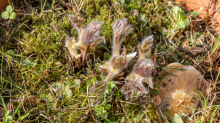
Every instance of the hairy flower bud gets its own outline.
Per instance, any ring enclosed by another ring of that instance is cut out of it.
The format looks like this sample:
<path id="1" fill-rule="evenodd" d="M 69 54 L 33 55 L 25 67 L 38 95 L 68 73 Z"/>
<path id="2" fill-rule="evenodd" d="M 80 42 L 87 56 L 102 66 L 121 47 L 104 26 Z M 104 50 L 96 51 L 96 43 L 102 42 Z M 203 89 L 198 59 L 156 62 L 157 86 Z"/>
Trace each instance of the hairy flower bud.
<path id="1" fill-rule="evenodd" d="M 146 88 L 144 86 L 142 82 L 139 81 L 141 80 L 135 79 L 126 79 L 125 82 L 125 86 L 124 84 L 120 90 L 121 92 L 122 93 L 126 95 L 126 100 L 130 99 L 134 96 L 135 90 L 137 90 L 141 92 L 142 93 L 146 93 L 148 92 Z"/>
<path id="2" fill-rule="evenodd" d="M 123 69 L 126 63 L 126 56 L 116 56 L 112 58 L 111 61 L 111 65 L 112 65 L 114 69 Z"/>
<path id="3" fill-rule="evenodd" d="M 94 22 L 90 22 L 84 29 L 82 36 L 82 44 L 85 46 L 91 44 L 97 40 L 100 36 L 101 29 L 102 23 L 103 22 L 98 23 L 97 21 L 92 21 Z"/>
<path id="4" fill-rule="evenodd" d="M 115 24 L 113 26 L 113 34 L 114 32 L 113 39 L 113 50 L 114 48 L 112 55 L 119 55 L 120 44 L 124 41 L 125 37 L 130 33 L 132 29 L 131 24 L 130 26 L 127 22 L 127 19 L 124 19 L 120 20 L 116 20 Z"/>
<path id="5" fill-rule="evenodd" d="M 143 39 L 141 44 L 139 44 L 138 49 L 140 54 L 139 57 L 140 60 L 143 59 L 151 57 L 150 56 L 151 49 L 152 43 L 154 39 L 154 36 L 152 35 L 148 35 L 150 36 L 147 36 Z"/>
<path id="6" fill-rule="evenodd" d="M 153 35 L 149 35 L 151 36 L 146 36 L 143 40 L 141 44 L 140 43 L 138 47 L 139 53 L 139 57 L 137 62 L 134 66 L 133 70 L 125 79 L 125 84 L 122 86 L 121 91 L 122 93 L 126 95 L 126 100 L 131 99 L 133 96 L 136 90 L 137 90 L 143 94 L 148 92 L 143 83 L 144 83 L 148 84 L 150 88 L 154 88 L 153 87 L 152 77 L 150 75 L 151 73 L 155 68 L 154 62 L 152 60 L 148 59 L 150 57 L 150 53 L 153 40 Z"/>
<path id="7" fill-rule="evenodd" d="M 133 86 L 132 82 L 126 82 L 122 87 L 120 90 L 121 92 L 122 93 L 126 95 L 126 100 L 127 100 L 131 99 L 134 95 L 135 91 L 135 87 Z"/>
<path id="8" fill-rule="evenodd" d="M 150 76 L 151 73 L 154 69 L 155 68 L 154 63 L 152 60 L 148 59 L 143 59 L 137 63 L 134 69 L 134 73 L 139 75 L 143 77 L 147 77 Z"/>
<path id="9" fill-rule="evenodd" d="M 96 97 L 92 99 L 91 103 L 93 104 L 97 104 L 102 99 L 103 95 L 104 92 L 107 86 L 109 81 L 112 79 L 118 74 L 125 68 L 126 68 L 128 63 L 135 57 L 137 53 L 135 52 L 128 54 L 127 53 L 126 48 L 124 48 L 122 54 L 120 54 L 119 49 L 120 49 L 120 45 L 128 34 L 129 34 L 132 29 L 130 25 L 127 24 L 127 19 L 123 19 L 121 20 L 116 20 L 116 21 L 113 27 L 113 33 L 114 33 L 113 37 L 112 56 L 109 62 L 107 62 L 104 65 L 100 66 L 100 68 L 105 70 L 108 74 L 104 81 L 96 83 L 93 87 L 92 87 L 90 92 L 92 96 L 96 96 Z M 88 34 L 88 37 L 84 37 L 83 36 L 82 40 L 86 39 L 88 40 L 83 41 L 84 45 L 86 43 L 91 43 L 91 47 L 93 45 L 90 41 L 90 38 L 87 38 L 90 37 L 96 37 L 95 34 L 96 36 L 95 32 L 99 33 L 99 28 L 95 26 L 94 25 L 93 29 L 98 31 L 92 32 L 93 30 L 90 29 L 86 27 L 85 30 L 87 30 L 91 32 L 89 36 Z M 124 86 L 124 90 L 127 95 L 126 99 L 133 97 L 134 93 L 134 91 L 128 91 L 128 92 L 125 90 L 130 90 L 134 89 L 133 85 L 127 85 L 129 86 Z M 97 43 L 100 40 L 96 40 Z M 100 38 L 98 39 L 102 39 L 104 38 Z M 89 23 L 88 27 L 90 25 Z M 93 24 L 96 25 L 98 24 Z"/>
<path id="10" fill-rule="evenodd" d="M 78 34 L 78 41 L 71 45 L 74 50 L 79 49 L 81 50 L 81 54 L 82 60 L 84 63 L 85 56 L 87 49 L 87 47 L 89 44 L 92 51 L 93 53 L 94 51 L 96 46 L 101 42 L 105 40 L 105 38 L 104 36 L 100 36 L 101 30 L 102 22 L 93 21 L 88 24 L 84 29 L 82 26 L 82 19 L 78 18 L 77 18 L 73 15 L 67 15 L 68 18 L 70 22 L 77 32 Z M 77 54 L 73 54 L 71 55 L 75 55 Z"/>

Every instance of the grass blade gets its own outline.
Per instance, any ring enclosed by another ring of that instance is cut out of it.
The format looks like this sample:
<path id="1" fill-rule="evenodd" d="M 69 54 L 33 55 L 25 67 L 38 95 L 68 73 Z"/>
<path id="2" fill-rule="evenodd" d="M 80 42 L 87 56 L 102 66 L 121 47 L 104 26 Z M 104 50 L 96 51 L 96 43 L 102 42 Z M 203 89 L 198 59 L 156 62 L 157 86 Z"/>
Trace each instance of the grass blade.
<path id="1" fill-rule="evenodd" d="M 18 106 L 14 112 L 13 111 L 12 118 L 14 118 L 20 107 L 22 102 L 20 102 Z"/>
<path id="2" fill-rule="evenodd" d="M 219 71 L 214 84 L 213 89 L 215 88 L 216 84 L 217 80 L 218 82 L 218 76 L 219 78 L 220 71 Z"/>
<path id="3" fill-rule="evenodd" d="M 11 82 L 7 80 L 6 80 L 3 78 L 4 81 L 13 85 L 24 92 L 29 94 L 31 93 L 24 90 L 13 81 Z"/>
<path id="4" fill-rule="evenodd" d="M 162 69 L 166 69 L 177 70 L 186 71 L 186 69 L 180 69 L 174 68 L 162 67 Z"/>
<path id="5" fill-rule="evenodd" d="M 218 108 L 214 110 L 211 116 L 211 118 L 210 123 L 213 123 L 215 115 L 216 115 L 216 110 L 217 112 Z"/>
<path id="6" fill-rule="evenodd" d="M 1 97 L 2 103 L 4 107 L 5 111 L 7 111 L 7 108 L 6 107 L 3 99 L 1 95 Z"/>

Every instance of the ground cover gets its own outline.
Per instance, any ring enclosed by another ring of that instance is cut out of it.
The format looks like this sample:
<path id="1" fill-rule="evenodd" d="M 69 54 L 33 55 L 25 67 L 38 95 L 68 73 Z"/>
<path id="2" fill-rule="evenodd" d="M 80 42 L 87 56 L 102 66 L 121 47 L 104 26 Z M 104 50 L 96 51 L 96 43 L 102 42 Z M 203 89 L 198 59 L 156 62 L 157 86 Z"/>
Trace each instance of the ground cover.
<path id="1" fill-rule="evenodd" d="M 205 20 L 197 18 L 198 13 L 194 12 L 188 13 L 186 12 L 174 2 L 154 0 L 106 0 L 97 1 L 87 0 L 66 0 L 62 1 L 52 0 L 19 0 L 13 2 L 14 10 L 17 14 L 16 19 L 6 19 L 0 18 L 0 56 L 1 61 L 0 112 L 0 121 L 9 122 L 95 122 L 175 122 L 180 118 L 185 122 L 220 122 L 219 106 L 220 89 L 219 76 L 220 71 L 219 60 L 220 49 L 219 48 L 220 40 L 215 32 L 210 28 L 215 22 L 213 19 Z M 97 81 L 101 81 L 107 76 L 97 67 L 107 62 L 111 56 L 113 31 L 112 27 L 116 20 L 126 18 L 128 22 L 133 27 L 133 31 L 127 36 L 122 44 L 127 50 L 128 54 L 137 51 L 137 46 L 144 37 L 153 34 L 155 39 L 152 46 L 151 57 L 156 65 L 156 70 L 152 73 L 154 85 L 154 89 L 150 89 L 149 93 L 144 95 L 135 94 L 133 99 L 126 101 L 124 96 L 119 90 L 124 83 L 124 79 L 129 73 L 135 63 L 135 58 L 120 74 L 110 81 L 104 94 L 104 98 L 99 105 L 91 106 L 89 102 L 90 97 L 88 93 L 90 89 Z M 174 62 L 179 62 L 185 65 L 193 65 L 203 74 L 211 89 L 204 94 L 204 98 L 198 99 L 197 105 L 191 114 L 184 114 L 176 115 L 173 120 L 168 116 L 160 114 L 157 109 L 159 101 L 158 96 L 161 78 L 157 74 L 167 65 Z M 65 45 L 65 37 L 75 37 L 77 40 L 77 32 L 72 26 L 68 19 L 67 14 L 72 14 L 83 19 L 83 26 L 94 20 L 103 21 L 101 35 L 105 36 L 105 42 L 98 45 L 94 53 L 89 53 L 86 59 L 88 64 L 84 67 L 80 61 L 72 59 Z"/>

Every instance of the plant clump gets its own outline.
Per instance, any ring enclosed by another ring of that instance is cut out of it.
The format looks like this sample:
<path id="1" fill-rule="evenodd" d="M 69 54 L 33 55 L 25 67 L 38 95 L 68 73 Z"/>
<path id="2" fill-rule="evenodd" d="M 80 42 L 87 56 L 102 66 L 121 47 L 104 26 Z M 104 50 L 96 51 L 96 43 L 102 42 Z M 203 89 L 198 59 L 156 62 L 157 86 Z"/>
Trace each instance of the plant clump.
<path id="1" fill-rule="evenodd" d="M 126 100 L 130 99 L 133 97 L 136 90 L 140 91 L 142 93 L 147 93 L 147 89 L 144 87 L 143 83 L 147 83 L 150 87 L 151 88 L 153 88 L 153 84 L 151 75 L 150 75 L 153 70 L 154 70 L 155 66 L 153 61 L 149 59 L 150 55 L 151 47 L 153 39 L 153 35 L 151 35 L 146 37 L 145 37 L 141 44 L 140 43 L 138 47 L 139 53 L 139 57 L 137 62 L 134 66 L 133 70 L 130 74 L 130 75 L 125 78 L 125 85 L 121 88 L 121 92 L 126 95 Z"/>
<path id="2" fill-rule="evenodd" d="M 127 20 L 125 19 L 121 19 L 123 20 L 117 20 L 114 25 L 113 28 L 114 35 L 113 38 L 113 47 L 112 56 L 109 62 L 108 62 L 101 66 L 101 68 L 105 70 L 108 74 L 106 78 L 102 81 L 94 84 L 90 91 L 91 95 L 96 96 L 96 97 L 92 99 L 91 104 L 93 105 L 99 103 L 102 98 L 103 93 L 104 93 L 109 81 L 115 77 L 118 74 L 125 68 L 126 68 L 131 59 L 135 57 L 136 56 L 136 52 L 128 54 L 127 55 L 125 47 L 120 55 L 119 51 L 120 45 L 124 39 L 129 33 L 132 29 L 130 25 L 127 25 Z M 154 39 L 153 35 L 152 35 L 145 37 L 141 44 L 138 47 L 139 53 L 139 57 L 137 62 L 134 66 L 133 70 L 130 75 L 126 77 L 125 81 L 125 85 L 121 88 L 121 92 L 126 95 L 126 100 L 131 99 L 133 96 L 135 91 L 137 90 L 141 92 L 142 93 L 147 93 L 147 89 L 144 87 L 143 83 L 147 83 L 151 88 L 153 88 L 153 84 L 151 75 L 150 75 L 153 70 L 154 70 L 155 66 L 153 61 L 149 59 L 150 55 L 151 48 L 152 42 Z"/>
<path id="3" fill-rule="evenodd" d="M 92 51 L 94 51 L 96 46 L 101 42 L 102 42 L 105 40 L 105 36 L 100 36 L 101 29 L 102 23 L 102 22 L 93 21 L 88 24 L 84 29 L 82 26 L 82 19 L 78 18 L 77 18 L 73 15 L 67 15 L 71 24 L 76 30 L 78 34 L 78 41 L 75 41 L 74 37 L 72 40 L 67 40 L 70 38 L 66 38 L 65 44 L 68 49 L 70 53 L 71 57 L 75 57 L 77 59 L 81 56 L 82 57 L 82 61 L 84 61 L 85 57 L 85 54 L 87 49 L 86 47 L 90 46 Z M 77 49 L 80 49 L 81 51 L 81 55 L 80 55 L 77 53 Z"/>
<path id="4" fill-rule="evenodd" d="M 113 37 L 113 41 L 112 56 L 109 62 L 107 62 L 103 65 L 100 67 L 103 69 L 108 73 L 107 77 L 102 81 L 95 83 L 92 87 L 90 91 L 90 95 L 97 96 L 91 100 L 91 105 L 93 105 L 99 103 L 102 98 L 103 93 L 104 93 L 109 81 L 115 77 L 115 75 L 119 74 L 123 69 L 124 68 L 126 68 L 128 64 L 131 60 L 133 58 L 136 56 L 136 52 L 128 54 L 124 53 L 126 52 L 126 50 L 122 51 L 124 52 L 120 54 L 120 46 L 121 44 L 124 40 L 127 35 L 131 32 L 132 28 L 131 26 L 127 24 L 127 19 L 123 19 L 121 20 L 116 20 L 115 24 L 113 26 L 113 30 L 114 34 Z"/>

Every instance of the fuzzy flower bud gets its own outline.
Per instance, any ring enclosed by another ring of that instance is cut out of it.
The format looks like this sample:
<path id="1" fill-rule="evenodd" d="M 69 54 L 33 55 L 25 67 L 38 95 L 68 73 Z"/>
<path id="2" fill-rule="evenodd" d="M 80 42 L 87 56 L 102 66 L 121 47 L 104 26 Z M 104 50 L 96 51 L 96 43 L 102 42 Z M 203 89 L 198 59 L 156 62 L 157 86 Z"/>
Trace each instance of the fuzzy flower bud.
<path id="1" fill-rule="evenodd" d="M 146 88 L 144 87 L 143 83 L 139 82 L 139 80 L 137 79 L 126 79 L 125 82 L 125 86 L 124 84 L 120 90 L 121 92 L 122 93 L 126 95 L 126 100 L 130 99 L 134 96 L 135 90 L 137 90 L 141 92 L 142 93 L 146 93 L 148 92 Z"/>
<path id="2" fill-rule="evenodd" d="M 126 63 L 126 56 L 116 56 L 111 59 L 111 64 L 114 69 L 123 69 Z"/>
<path id="3" fill-rule="evenodd" d="M 124 68 L 126 68 L 128 63 L 135 57 L 137 53 L 136 52 L 128 54 L 127 53 L 126 48 L 124 48 L 122 54 L 119 53 L 120 45 L 128 34 L 129 34 L 132 29 L 130 25 L 127 24 L 127 19 L 124 19 L 120 20 L 116 20 L 116 21 L 113 27 L 113 33 L 114 31 L 113 39 L 112 56 L 109 62 L 107 62 L 103 65 L 99 67 L 108 73 L 108 76 L 102 82 L 98 82 L 91 88 L 90 93 L 93 96 L 97 96 L 91 100 L 91 104 L 95 104 L 99 103 L 102 98 L 104 92 L 107 86 L 109 81 L 115 77 L 115 75 L 119 74 Z M 96 32 L 99 32 L 99 28 L 95 26 L 93 26 L 93 29 L 98 31 Z M 95 31 L 93 35 L 93 33 L 90 33 L 91 37 L 96 37 Z M 127 93 L 133 96 L 133 92 L 135 91 L 132 91 Z M 85 37 L 81 39 L 83 40 L 86 39 L 91 39 L 86 37 Z M 85 30 L 89 30 L 93 31 L 89 28 Z M 132 88 L 132 85 L 130 85 L 129 88 Z M 90 42 L 90 40 L 86 40 L 89 41 L 87 42 L 86 43 Z M 124 87 L 125 89 L 127 88 L 125 87 Z M 94 25 L 96 25 L 95 23 Z"/>
<path id="4" fill-rule="evenodd" d="M 120 90 L 121 92 L 122 93 L 126 95 L 125 99 L 128 100 L 132 98 L 133 97 L 135 92 L 135 88 L 132 83 L 128 82 L 126 84 L 122 86 Z"/>
<path id="5" fill-rule="evenodd" d="M 133 97 L 136 90 L 140 91 L 142 94 L 147 93 L 147 89 L 145 87 L 143 83 L 144 83 L 148 84 L 150 88 L 154 88 L 153 87 L 152 77 L 150 75 L 155 68 L 154 62 L 152 60 L 148 59 L 146 59 L 150 57 L 150 50 L 152 43 L 153 39 L 153 35 L 149 36 L 146 36 L 142 42 L 138 47 L 139 51 L 139 57 L 137 62 L 134 66 L 133 70 L 130 74 L 130 75 L 125 78 L 125 84 L 121 89 L 121 93 L 125 94 L 126 96 L 126 100 L 130 99 Z"/>
<path id="6" fill-rule="evenodd" d="M 114 48 L 112 55 L 119 55 L 120 44 L 124 41 L 125 37 L 131 32 L 132 28 L 131 26 L 127 24 L 127 19 L 124 19 L 120 20 L 116 20 L 116 21 L 113 27 L 114 36 L 113 37 L 113 50 Z"/>
<path id="7" fill-rule="evenodd" d="M 86 50 L 86 46 L 89 45 L 92 50 L 93 51 L 94 51 L 96 46 L 101 42 L 105 40 L 105 38 L 104 36 L 100 36 L 101 30 L 102 22 L 98 22 L 96 21 L 90 22 L 84 29 L 82 26 L 82 19 L 78 18 L 77 18 L 73 15 L 67 15 L 67 16 L 70 21 L 70 22 L 72 25 L 76 30 L 78 34 L 78 41 L 71 46 L 74 50 L 76 49 L 80 49 L 81 51 L 82 61 L 84 61 L 85 54 Z"/>
<path id="8" fill-rule="evenodd" d="M 150 57 L 151 48 L 153 40 L 154 40 L 154 36 L 152 35 L 148 36 L 146 36 L 142 41 L 142 42 L 138 47 L 138 48 L 140 55 L 139 59 L 148 58 Z"/>
<path id="9" fill-rule="evenodd" d="M 143 60 L 139 61 L 138 62 L 134 68 L 134 73 L 139 75 L 143 77 L 147 77 L 150 76 L 150 75 L 154 69 L 155 68 L 154 63 L 152 60 L 148 59 L 141 59 Z"/>
<path id="10" fill-rule="evenodd" d="M 102 23 L 103 22 L 98 23 L 97 21 L 92 21 L 94 22 L 90 22 L 84 29 L 82 34 L 82 38 L 81 40 L 83 45 L 85 46 L 91 44 L 97 40 L 100 36 L 101 29 Z"/>

